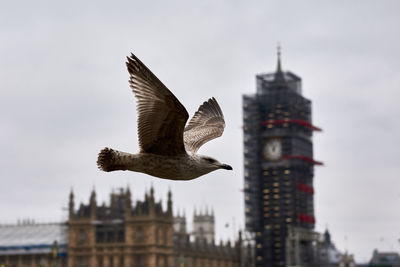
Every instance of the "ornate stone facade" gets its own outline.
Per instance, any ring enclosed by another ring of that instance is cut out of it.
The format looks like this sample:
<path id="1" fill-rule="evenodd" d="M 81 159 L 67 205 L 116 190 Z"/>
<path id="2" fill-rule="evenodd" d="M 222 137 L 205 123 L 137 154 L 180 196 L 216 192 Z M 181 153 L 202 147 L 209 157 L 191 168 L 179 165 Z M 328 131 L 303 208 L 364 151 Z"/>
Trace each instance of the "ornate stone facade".
<path id="1" fill-rule="evenodd" d="M 149 194 L 145 194 L 145 202 L 137 201 L 134 207 L 131 203 L 131 192 L 127 189 L 111 195 L 110 206 L 102 205 L 97 205 L 95 191 L 92 192 L 89 205 L 81 205 L 75 213 L 73 195 L 70 196 L 70 201 L 68 253 L 68 267 L 121 267 L 125 266 L 134 267 L 156 266 L 161 267 L 173 266 L 174 259 L 173 242 L 173 222 L 171 193 L 168 194 L 168 206 L 166 212 L 162 208 L 162 203 L 154 201 L 154 191 L 152 187 Z"/>
<path id="2" fill-rule="evenodd" d="M 80 204 L 76 209 L 73 192 L 69 197 L 69 217 L 67 222 L 55 224 L 31 224 L 0 226 L 0 267 L 48 267 L 52 266 L 65 267 L 239 267 L 252 266 L 252 257 L 250 247 L 244 246 L 239 232 L 239 239 L 233 244 L 229 243 L 216 245 L 214 241 L 214 214 L 196 215 L 194 219 L 196 229 L 205 228 L 202 233 L 188 233 L 186 229 L 186 216 L 173 217 L 172 194 L 168 191 L 167 208 L 163 209 L 161 201 L 155 201 L 153 188 L 145 194 L 144 201 L 137 201 L 132 206 L 131 193 L 128 188 L 111 194 L 109 206 L 104 204 L 98 205 L 95 191 L 92 191 L 88 205 Z"/>
<path id="3" fill-rule="evenodd" d="M 240 238 L 234 246 L 229 243 L 216 245 L 212 239 L 208 241 L 191 238 L 190 234 L 186 233 L 186 218 L 182 216 L 173 218 L 172 205 L 172 193 L 168 193 L 167 207 L 164 211 L 161 201 L 157 203 L 154 198 L 154 189 L 151 187 L 150 194 L 146 193 L 144 201 L 137 201 L 133 206 L 131 202 L 130 188 L 111 194 L 110 205 L 97 205 L 95 192 L 93 191 L 88 205 L 80 204 L 79 208 L 75 211 L 74 195 L 70 194 L 69 211 L 68 267 L 185 267 L 204 267 L 213 266 L 232 267 L 251 266 L 246 263 L 250 261 L 249 248 L 243 247 Z"/>

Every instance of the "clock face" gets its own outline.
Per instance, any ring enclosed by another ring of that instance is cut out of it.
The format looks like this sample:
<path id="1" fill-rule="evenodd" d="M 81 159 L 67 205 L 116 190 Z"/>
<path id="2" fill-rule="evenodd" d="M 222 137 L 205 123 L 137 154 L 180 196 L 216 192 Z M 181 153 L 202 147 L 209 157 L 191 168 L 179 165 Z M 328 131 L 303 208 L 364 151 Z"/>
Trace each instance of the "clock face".
<path id="1" fill-rule="evenodd" d="M 264 156 L 267 160 L 274 161 L 280 159 L 282 155 L 282 147 L 281 140 L 277 138 L 271 138 L 273 139 L 268 139 L 264 144 L 263 152 Z"/>

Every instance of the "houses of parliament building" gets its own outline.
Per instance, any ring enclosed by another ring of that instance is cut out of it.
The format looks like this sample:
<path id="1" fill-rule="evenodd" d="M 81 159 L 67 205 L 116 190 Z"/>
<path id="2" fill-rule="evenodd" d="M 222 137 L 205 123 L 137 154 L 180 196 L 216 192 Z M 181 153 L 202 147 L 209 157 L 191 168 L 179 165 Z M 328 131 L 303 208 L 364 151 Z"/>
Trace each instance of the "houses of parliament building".
<path id="1" fill-rule="evenodd" d="M 252 257 L 250 247 L 244 245 L 240 233 L 238 239 L 233 244 L 229 242 L 216 244 L 214 240 L 214 213 L 207 213 L 194 214 L 193 221 L 193 230 L 190 234 L 186 228 L 186 216 L 173 216 L 173 204 L 171 191 L 168 192 L 167 207 L 163 207 L 161 202 L 155 202 L 153 187 L 149 192 L 145 193 L 144 200 L 132 204 L 131 191 L 127 188 L 111 193 L 109 206 L 97 204 L 95 190 L 92 191 L 88 204 L 75 205 L 73 191 L 69 195 L 68 219 L 66 223 L 38 224 L 26 221 L 13 225 L 0 225 L 0 267 L 51 267 L 55 266 L 66 267 L 194 267 L 228 267 L 251 266 Z"/>

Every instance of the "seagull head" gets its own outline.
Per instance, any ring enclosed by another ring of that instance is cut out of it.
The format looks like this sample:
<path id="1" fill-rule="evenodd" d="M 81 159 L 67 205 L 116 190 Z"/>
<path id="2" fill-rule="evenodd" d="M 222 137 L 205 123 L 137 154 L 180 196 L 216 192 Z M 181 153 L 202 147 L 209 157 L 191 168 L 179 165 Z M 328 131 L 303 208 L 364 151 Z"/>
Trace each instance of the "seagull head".
<path id="1" fill-rule="evenodd" d="M 215 170 L 220 169 L 233 170 L 233 169 L 230 165 L 224 164 L 208 156 L 200 156 L 200 161 L 203 166 L 210 169 Z"/>

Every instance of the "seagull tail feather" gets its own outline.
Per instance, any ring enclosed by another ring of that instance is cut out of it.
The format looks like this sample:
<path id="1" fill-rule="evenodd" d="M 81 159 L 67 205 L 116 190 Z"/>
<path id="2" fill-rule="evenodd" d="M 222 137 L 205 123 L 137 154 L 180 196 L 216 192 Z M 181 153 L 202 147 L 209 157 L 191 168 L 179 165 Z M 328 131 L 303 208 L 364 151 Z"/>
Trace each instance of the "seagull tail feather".
<path id="1" fill-rule="evenodd" d="M 109 172 L 117 170 L 119 170 L 119 169 L 116 163 L 117 156 L 118 156 L 115 150 L 106 147 L 99 152 L 97 163 L 99 169 L 105 171 L 105 172 Z"/>

